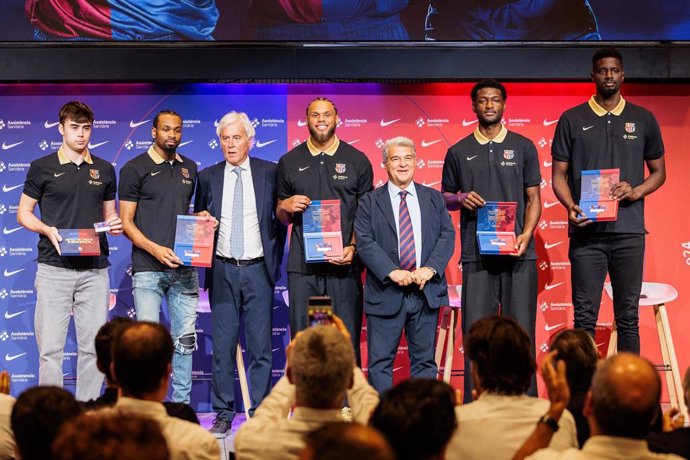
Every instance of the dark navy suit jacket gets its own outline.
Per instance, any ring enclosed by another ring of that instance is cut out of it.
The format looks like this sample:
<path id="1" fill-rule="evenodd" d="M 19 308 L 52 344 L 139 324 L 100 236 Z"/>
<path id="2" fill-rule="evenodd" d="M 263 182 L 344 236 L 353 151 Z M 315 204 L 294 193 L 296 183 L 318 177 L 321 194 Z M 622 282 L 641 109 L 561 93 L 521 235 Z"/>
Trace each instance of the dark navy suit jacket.
<path id="1" fill-rule="evenodd" d="M 358 254 L 367 269 L 364 297 L 364 309 L 367 314 L 382 315 L 392 315 L 400 310 L 403 300 L 404 289 L 386 277 L 390 272 L 399 267 L 398 240 L 394 215 L 387 183 L 361 197 L 358 205 L 355 222 L 356 241 Z M 421 213 L 422 235 L 421 265 L 433 268 L 438 273 L 424 286 L 424 296 L 430 308 L 435 308 L 448 304 L 447 285 L 445 274 L 446 266 L 453 254 L 455 243 L 455 231 L 441 193 L 428 187 L 415 183 Z"/>
<path id="2" fill-rule="evenodd" d="M 275 189 L 275 180 L 276 164 L 265 160 L 250 157 L 250 165 L 255 195 L 261 240 L 264 253 L 264 263 L 271 282 L 275 284 L 280 277 L 280 271 L 283 254 L 287 228 L 279 222 L 275 215 L 277 200 Z M 206 210 L 220 221 L 221 215 L 225 166 L 227 162 L 223 161 L 201 171 L 198 174 L 194 205 L 194 212 L 200 212 Z M 213 267 L 207 270 L 204 288 L 209 288 L 212 278 L 210 271 Z M 217 244 L 218 231 L 215 236 Z"/>

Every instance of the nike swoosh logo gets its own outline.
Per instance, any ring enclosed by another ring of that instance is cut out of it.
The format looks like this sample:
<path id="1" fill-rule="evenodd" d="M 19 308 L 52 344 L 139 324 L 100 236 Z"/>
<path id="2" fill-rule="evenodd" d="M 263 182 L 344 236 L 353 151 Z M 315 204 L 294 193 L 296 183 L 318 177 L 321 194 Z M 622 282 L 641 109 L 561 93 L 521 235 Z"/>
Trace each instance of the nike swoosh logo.
<path id="1" fill-rule="evenodd" d="M 21 229 L 24 227 L 20 226 L 12 229 L 9 229 L 6 227 L 3 228 L 3 234 L 8 235 L 20 230 Z"/>
<path id="2" fill-rule="evenodd" d="M 303 127 L 307 125 L 307 122 L 300 119 L 300 120 L 297 121 L 298 128 L 299 127 Z"/>
<path id="3" fill-rule="evenodd" d="M 89 143 L 88 146 L 89 149 L 94 149 L 99 147 L 109 142 L 110 141 L 103 141 L 105 142 L 96 143 L 98 144 L 93 144 Z"/>
<path id="4" fill-rule="evenodd" d="M 50 123 L 47 121 L 44 122 L 44 127 L 47 129 L 53 128 L 59 124 L 59 121 L 57 122 Z"/>
<path id="5" fill-rule="evenodd" d="M 404 366 L 398 366 L 400 367 L 395 367 L 393 370 L 393 372 L 395 372 L 399 370 L 403 369 Z"/>
<path id="6" fill-rule="evenodd" d="M 26 312 L 28 310 L 22 310 L 24 311 L 19 311 L 14 313 L 6 312 L 5 311 L 4 318 L 9 320 Z"/>
<path id="7" fill-rule="evenodd" d="M 430 142 L 426 142 L 425 140 L 422 141 L 421 146 L 425 148 L 435 144 L 442 141 L 442 139 L 438 139 Z"/>
<path id="8" fill-rule="evenodd" d="M 2 144 L 2 149 L 4 150 L 8 150 L 17 146 L 23 143 L 25 141 L 21 141 L 13 144 L 6 144 L 4 141 Z"/>
<path id="9" fill-rule="evenodd" d="M 19 273 L 25 270 L 25 268 L 20 269 L 12 271 L 8 271 L 6 268 L 4 271 L 4 276 L 6 277 L 10 277 Z"/>
<path id="10" fill-rule="evenodd" d="M 216 120 L 214 120 L 214 127 L 218 127 L 219 126 L 219 122 L 216 118 Z"/>
<path id="11" fill-rule="evenodd" d="M 191 140 L 189 141 L 183 142 L 178 145 L 178 148 L 184 147 L 184 146 L 189 144 L 193 142 L 193 140 Z"/>
<path id="12" fill-rule="evenodd" d="M 544 160 L 543 165 L 545 167 L 550 167 L 552 166 L 552 162 L 547 160 Z"/>
<path id="13" fill-rule="evenodd" d="M 274 348 L 273 347 L 272 352 L 275 352 L 281 348 Z"/>
<path id="14" fill-rule="evenodd" d="M 545 286 L 545 290 L 550 290 L 555 288 L 565 283 L 566 282 L 561 282 L 551 285 L 547 283 Z"/>
<path id="15" fill-rule="evenodd" d="M 131 120 L 129 124 L 130 128 L 136 128 L 149 122 L 151 120 L 143 120 L 145 121 L 136 122 L 132 121 Z"/>
<path id="16" fill-rule="evenodd" d="M 256 146 L 257 148 L 261 148 L 271 144 L 278 141 L 275 139 L 270 141 L 264 142 L 258 141 L 256 142 Z"/>
<path id="17" fill-rule="evenodd" d="M 558 122 L 558 119 L 554 120 L 550 120 L 544 119 L 543 122 L 543 126 L 549 126 L 554 124 Z"/>
<path id="18" fill-rule="evenodd" d="M 386 121 L 382 119 L 380 122 L 380 126 L 383 127 L 385 127 L 395 123 L 401 120 L 401 118 L 397 118 L 399 119 L 389 120 L 391 121 Z"/>
<path id="19" fill-rule="evenodd" d="M 440 179 L 439 181 L 437 181 L 429 183 L 423 182 L 422 186 L 423 185 L 429 187 L 431 187 L 440 183 L 441 183 Z"/>
<path id="20" fill-rule="evenodd" d="M 9 192 L 18 188 L 22 186 L 24 184 L 20 184 L 15 186 L 10 186 L 9 188 L 6 184 L 4 185 L 3 186 L 3 192 Z"/>
<path id="21" fill-rule="evenodd" d="M 462 125 L 462 126 L 466 127 L 478 122 L 478 120 L 475 120 L 467 121 L 464 119 L 463 118 Z"/>
<path id="22" fill-rule="evenodd" d="M 476 155 L 471 157 L 469 156 L 466 157 L 467 161 L 470 161 L 476 158 L 479 155 Z"/>
<path id="23" fill-rule="evenodd" d="M 308 167 L 300 167 L 298 168 L 299 172 L 301 172 L 309 168 L 311 166 L 306 166 Z"/>
<path id="24" fill-rule="evenodd" d="M 27 354 L 27 352 L 26 352 L 15 355 L 11 355 L 8 353 L 6 353 L 5 358 L 6 361 L 12 361 L 23 356 Z"/>
<path id="25" fill-rule="evenodd" d="M 61 172 L 63 173 L 54 173 L 54 177 L 57 178 L 65 174 L 65 172 Z"/>
<path id="26" fill-rule="evenodd" d="M 149 173 L 152 175 L 150 176 L 155 176 L 163 171 L 156 171 L 158 172 L 153 172 Z"/>
<path id="27" fill-rule="evenodd" d="M 552 248 L 558 246 L 564 242 L 565 241 L 559 241 L 559 242 L 551 244 L 547 242 L 544 243 L 544 248 L 547 249 L 547 250 Z"/>
<path id="28" fill-rule="evenodd" d="M 594 125 L 590 125 L 592 126 L 584 127 L 583 125 L 582 130 L 585 131 L 586 131 L 594 127 Z"/>
<path id="29" fill-rule="evenodd" d="M 567 323 L 561 323 L 556 325 L 550 326 L 547 323 L 544 327 L 545 331 L 551 331 L 555 329 L 559 328 L 565 325 Z"/>
<path id="30" fill-rule="evenodd" d="M 551 202 L 544 201 L 543 205 L 545 209 L 548 209 L 559 204 L 559 201 Z"/>

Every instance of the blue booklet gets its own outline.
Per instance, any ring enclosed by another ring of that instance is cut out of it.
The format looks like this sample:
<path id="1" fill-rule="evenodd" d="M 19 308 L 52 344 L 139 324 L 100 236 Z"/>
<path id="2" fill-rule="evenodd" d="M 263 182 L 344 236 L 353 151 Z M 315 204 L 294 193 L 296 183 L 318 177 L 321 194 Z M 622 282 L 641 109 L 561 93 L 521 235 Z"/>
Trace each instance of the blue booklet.
<path id="1" fill-rule="evenodd" d="M 341 257 L 343 253 L 343 246 L 341 226 L 341 221 L 340 200 L 321 200 L 312 202 L 303 213 L 303 232 L 305 255 L 305 261 L 309 263 L 316 262 L 325 262 L 333 258 Z"/>
<path id="2" fill-rule="evenodd" d="M 200 267 L 210 267 L 212 263 L 214 236 L 215 231 L 213 221 L 208 220 L 204 217 L 200 217 L 187 215 L 178 215 L 176 229 L 174 246 L 173 250 L 177 256 L 181 259 L 184 265 Z"/>
<path id="3" fill-rule="evenodd" d="M 516 238 L 515 231 L 515 225 L 517 202 L 507 202 L 487 201 L 484 206 L 477 210 L 477 238 L 480 254 L 495 255 L 507 255 L 515 253 Z"/>

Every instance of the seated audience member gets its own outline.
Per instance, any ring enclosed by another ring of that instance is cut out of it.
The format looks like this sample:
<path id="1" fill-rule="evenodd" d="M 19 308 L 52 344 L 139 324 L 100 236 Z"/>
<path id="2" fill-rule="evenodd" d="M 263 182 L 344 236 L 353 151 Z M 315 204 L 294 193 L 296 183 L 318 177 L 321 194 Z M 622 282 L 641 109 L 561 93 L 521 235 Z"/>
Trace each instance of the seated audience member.
<path id="1" fill-rule="evenodd" d="M 115 414 L 102 411 L 82 415 L 63 424 L 52 446 L 53 460 L 168 460 L 169 454 L 165 439 L 158 424 L 152 423 L 150 419 L 144 416 Z"/>
<path id="2" fill-rule="evenodd" d="M 595 343 L 590 335 L 581 329 L 566 329 L 555 336 L 549 349 L 557 351 L 556 359 L 564 361 L 566 366 L 566 377 L 570 392 L 570 399 L 567 408 L 574 418 L 576 424 L 578 444 L 581 448 L 590 435 L 588 422 L 582 412 L 586 395 L 590 388 L 592 379 L 599 359 L 599 354 Z"/>
<path id="3" fill-rule="evenodd" d="M 491 458 L 493 460 L 510 459 L 530 435 L 537 423 L 549 408 L 549 401 L 525 395 L 536 369 L 529 336 L 512 317 L 487 316 L 473 323 L 464 342 L 464 350 L 472 365 L 464 378 L 472 378 L 476 392 L 475 401 L 456 408 L 458 426 L 447 449 L 447 457 L 466 460 Z M 577 446 L 575 423 L 571 414 L 566 410 L 560 422 L 560 428 L 553 438 L 551 446 L 558 450 Z"/>
<path id="4" fill-rule="evenodd" d="M 456 428 L 455 406 L 456 402 L 454 390 L 445 382 L 429 379 L 412 379 L 401 382 L 382 394 L 381 400 L 371 417 L 370 424 L 384 435 L 395 452 L 397 460 L 443 459 L 446 447 Z"/>
<path id="5" fill-rule="evenodd" d="M 116 403 L 118 396 L 119 386 L 111 374 L 110 367 L 112 360 L 111 352 L 113 339 L 121 327 L 135 323 L 129 317 L 115 317 L 100 328 L 95 339 L 95 347 L 97 359 L 97 366 L 100 371 L 105 374 L 106 382 L 106 388 L 103 394 L 97 399 L 82 403 L 86 411 L 107 407 L 111 407 Z M 168 415 L 197 424 L 199 424 L 198 417 L 192 408 L 187 404 L 179 402 L 171 402 L 167 401 L 163 403 L 166 409 Z"/>
<path id="6" fill-rule="evenodd" d="M 200 426 L 168 415 L 162 403 L 166 396 L 172 371 L 173 341 L 167 329 L 157 323 L 145 322 L 137 322 L 118 329 L 113 341 L 111 371 L 113 378 L 119 383 L 121 396 L 111 410 L 117 414 L 146 416 L 158 422 L 167 443 L 171 460 L 210 459 L 216 460 L 221 456 L 216 438 Z"/>
<path id="7" fill-rule="evenodd" d="M 10 419 L 11 412 L 16 399 L 9 395 L 9 373 L 5 370 L 0 373 L 0 459 L 14 459 L 15 445 L 14 436 L 11 428 Z"/>
<path id="8" fill-rule="evenodd" d="M 660 416 L 659 405 L 661 390 L 661 382 L 657 372 L 649 361 L 639 356 L 628 353 L 620 353 L 605 360 L 595 371 L 591 388 L 585 400 L 584 413 L 589 422 L 591 435 L 581 450 L 574 448 L 558 451 L 550 447 L 546 447 L 554 429 L 558 427 L 559 414 L 567 403 L 567 383 L 563 393 L 566 397 L 550 396 L 552 403 L 548 411 L 550 422 L 538 424 L 529 439 L 514 458 L 519 459 L 531 452 L 536 452 L 526 458 L 536 460 L 565 459 L 571 460 L 586 459 L 634 460 L 678 459 L 682 458 L 671 454 L 659 454 L 651 452 L 648 448 L 646 438 L 655 419 Z M 554 389 L 550 384 L 550 391 Z"/>
<path id="9" fill-rule="evenodd" d="M 649 448 L 652 452 L 676 454 L 685 458 L 690 458 L 690 427 L 684 427 L 684 414 L 679 414 L 677 420 L 666 420 L 664 424 L 667 432 L 659 433 L 650 433 L 647 439 Z M 687 368 L 683 382 L 684 397 L 686 406 L 690 403 L 690 367 Z M 675 415 L 678 409 L 673 409 L 670 415 Z"/>
<path id="10" fill-rule="evenodd" d="M 305 330 L 296 335 L 287 350 L 288 362 L 286 373 L 276 384 L 269 395 L 263 400 L 252 418 L 241 426 L 234 438 L 235 452 L 238 460 L 251 459 L 271 460 L 276 459 L 297 459 L 304 447 L 304 435 L 328 422 L 342 421 L 341 410 L 346 395 L 351 408 L 353 421 L 366 424 L 379 399 L 377 391 L 368 384 L 362 372 L 355 364 L 354 351 L 349 334 L 340 319 L 334 316 L 334 326 L 316 326 Z M 296 405 L 292 418 L 287 418 L 292 405 Z"/>
<path id="11" fill-rule="evenodd" d="M 391 448 L 383 435 L 376 430 L 358 423 L 340 422 L 326 424 L 307 434 L 305 438 L 305 446 L 299 458 L 301 460 L 348 460 L 355 459 L 378 460 L 395 460 L 396 458 Z"/>
<path id="12" fill-rule="evenodd" d="M 29 388 L 19 395 L 12 410 L 11 419 L 11 425 L 15 436 L 17 457 L 23 460 L 51 460 L 51 445 L 63 423 L 82 414 L 82 408 L 71 393 L 59 387 L 47 386 Z"/>

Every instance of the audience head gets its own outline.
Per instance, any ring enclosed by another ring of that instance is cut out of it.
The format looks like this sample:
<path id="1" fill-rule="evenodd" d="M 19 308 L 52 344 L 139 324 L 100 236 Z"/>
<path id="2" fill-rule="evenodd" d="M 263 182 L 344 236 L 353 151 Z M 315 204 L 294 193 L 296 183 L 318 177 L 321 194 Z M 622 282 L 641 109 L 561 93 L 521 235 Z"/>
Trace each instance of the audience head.
<path id="1" fill-rule="evenodd" d="M 593 435 L 597 434 L 638 439 L 645 438 L 659 413 L 659 405 L 661 389 L 660 379 L 652 364 L 644 358 L 628 353 L 620 353 L 607 359 L 600 364 L 594 375 L 592 386 L 583 411 L 591 426 Z"/>
<path id="2" fill-rule="evenodd" d="M 446 383 L 431 379 L 409 379 L 398 384 L 384 393 L 379 404 L 372 415 L 370 424 L 384 435 L 396 454 L 398 460 L 412 460 L 441 458 L 450 439 L 456 428 L 455 406 L 456 402 L 454 390 Z"/>
<path id="3" fill-rule="evenodd" d="M 289 352 L 287 373 L 290 381 L 296 388 L 296 400 L 298 405 L 312 408 L 323 409 L 339 407 L 347 389 L 351 387 L 353 382 L 354 350 L 350 340 L 334 327 L 330 326 L 316 326 L 301 332 L 295 339 Z"/>
<path id="4" fill-rule="evenodd" d="M 116 317 L 103 325 L 99 330 L 95 338 L 95 347 L 97 358 L 97 365 L 99 370 L 105 374 L 108 383 L 115 383 L 110 370 L 110 365 L 112 361 L 112 354 L 111 350 L 113 340 L 118 328 L 126 324 L 130 324 L 135 321 L 127 317 Z"/>
<path id="5" fill-rule="evenodd" d="M 167 460 L 169 456 L 167 445 L 159 424 L 153 423 L 149 418 L 134 414 L 122 414 L 107 412 L 93 412 L 88 414 L 84 414 L 65 423 L 60 430 L 53 444 L 52 451 L 54 460 L 117 460 L 121 459 L 140 460 Z"/>
<path id="6" fill-rule="evenodd" d="M 585 393 L 589 390 L 591 383 L 599 358 L 599 354 L 595 343 L 591 336 L 586 332 L 580 329 L 567 329 L 558 333 L 551 343 L 550 349 L 558 352 L 556 359 L 565 361 L 566 367 L 566 376 L 571 392 Z"/>
<path id="7" fill-rule="evenodd" d="M 17 450 L 23 460 L 51 460 L 51 445 L 63 423 L 82 414 L 82 408 L 72 394 L 61 388 L 50 386 L 42 386 L 28 389 L 18 397 L 13 407 L 11 415 L 11 425 L 15 438 Z"/>
<path id="8" fill-rule="evenodd" d="M 525 394 L 530 385 L 532 376 L 536 370 L 536 365 L 529 336 L 516 320 L 508 316 L 487 316 L 477 321 L 472 325 L 464 342 L 464 350 L 472 365 L 472 375 L 476 388 L 480 391 L 487 391 L 494 394 L 513 395 Z"/>
<path id="9" fill-rule="evenodd" d="M 171 370 L 171 363 L 173 352 L 173 342 L 169 332 L 164 326 L 150 322 L 137 322 L 120 328 L 115 336 L 112 347 L 112 366 L 113 376 L 120 386 L 123 395 L 141 399 L 154 398 L 162 400 L 165 396 Z"/>
<path id="10" fill-rule="evenodd" d="M 371 460 L 392 460 L 396 458 L 386 440 L 377 430 L 357 423 L 337 422 L 327 424 L 307 434 L 305 438 L 305 447 L 300 455 L 300 460 L 349 460 L 355 458 Z"/>

